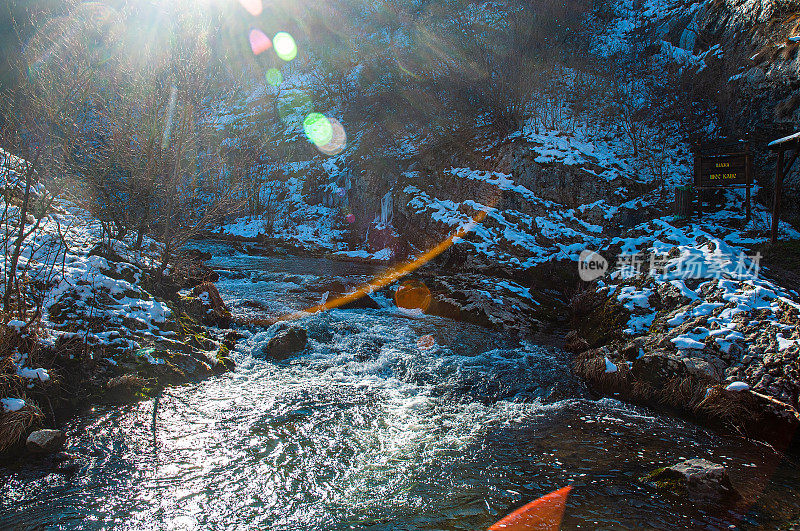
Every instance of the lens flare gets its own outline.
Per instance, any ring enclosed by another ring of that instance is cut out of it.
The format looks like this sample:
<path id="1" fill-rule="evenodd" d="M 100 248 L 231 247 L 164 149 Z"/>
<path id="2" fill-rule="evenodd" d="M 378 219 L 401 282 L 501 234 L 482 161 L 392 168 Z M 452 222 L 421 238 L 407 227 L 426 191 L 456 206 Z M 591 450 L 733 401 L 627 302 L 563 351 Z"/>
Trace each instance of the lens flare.
<path id="1" fill-rule="evenodd" d="M 305 317 L 311 314 L 335 309 L 357 300 L 368 294 L 384 288 L 410 274 L 431 261 L 448 249 L 457 241 L 462 239 L 484 221 L 490 209 L 495 207 L 500 196 L 499 194 L 492 199 L 490 205 L 477 211 L 466 224 L 463 224 L 447 238 L 430 249 L 409 260 L 397 264 L 348 294 L 328 300 L 321 304 L 288 314 L 274 320 L 254 320 L 248 321 L 255 324 L 270 325 L 278 321 L 290 321 Z"/>
<path id="2" fill-rule="evenodd" d="M 297 55 L 297 47 L 293 38 L 289 33 L 283 32 L 279 32 L 274 36 L 273 41 L 275 51 L 279 58 L 287 62 L 293 60 Z"/>
<path id="3" fill-rule="evenodd" d="M 276 68 L 269 68 L 266 73 L 265 76 L 267 83 L 273 86 L 278 86 L 283 82 L 283 77 L 281 71 Z"/>
<path id="4" fill-rule="evenodd" d="M 355 216 L 351 213 L 346 215 L 345 219 L 348 224 L 351 224 L 355 222 Z"/>
<path id="5" fill-rule="evenodd" d="M 432 294 L 425 284 L 419 281 L 407 281 L 400 286 L 395 293 L 394 297 L 396 305 L 400 308 L 411 310 L 418 309 L 424 312 L 429 308 L 432 298 Z"/>
<path id="6" fill-rule="evenodd" d="M 568 486 L 543 496 L 526 505 L 489 527 L 489 531 L 560 531 L 566 505 L 566 501 L 572 487 Z"/>
<path id="7" fill-rule="evenodd" d="M 263 8 L 261 0 L 238 0 L 244 9 L 254 16 L 259 16 L 262 12 Z"/>
<path id="8" fill-rule="evenodd" d="M 272 44 L 269 38 L 259 29 L 251 29 L 249 36 L 249 40 L 252 51 L 256 56 L 266 51 L 272 47 Z"/>
<path id="9" fill-rule="evenodd" d="M 318 149 L 323 153 L 329 156 L 334 156 L 339 154 L 346 148 L 347 138 L 344 128 L 339 121 L 333 118 L 328 118 L 331 128 L 331 137 L 330 141 L 323 145 L 317 144 Z"/>
<path id="10" fill-rule="evenodd" d="M 314 112 L 309 114 L 305 119 L 303 123 L 305 133 L 309 140 L 317 146 L 324 146 L 330 143 L 333 137 L 333 129 L 330 120 L 322 114 Z"/>
<path id="11" fill-rule="evenodd" d="M 417 341 L 417 345 L 420 350 L 428 350 L 434 347 L 436 343 L 432 335 L 429 334 L 419 337 Z"/>

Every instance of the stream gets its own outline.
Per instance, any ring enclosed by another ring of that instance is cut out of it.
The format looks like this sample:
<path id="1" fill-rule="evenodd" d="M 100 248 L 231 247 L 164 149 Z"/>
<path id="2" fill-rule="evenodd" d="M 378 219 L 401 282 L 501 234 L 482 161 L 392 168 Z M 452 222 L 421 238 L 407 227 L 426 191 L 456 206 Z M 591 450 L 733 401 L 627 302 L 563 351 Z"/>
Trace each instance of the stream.
<path id="1" fill-rule="evenodd" d="M 570 483 L 574 488 L 567 503 L 563 529 L 682 529 L 774 528 L 800 518 L 800 465 L 761 444 L 716 434 L 683 420 L 608 398 L 595 398 L 570 371 L 570 356 L 561 350 L 519 341 L 504 333 L 438 317 L 406 313 L 381 298 L 382 309 L 335 310 L 303 317 L 294 323 L 308 329 L 309 347 L 302 355 L 280 363 L 266 358 L 262 352 L 276 328 L 245 327 L 235 354 L 236 372 L 163 391 L 154 417 L 153 399 L 124 407 L 95 408 L 67 424 L 68 451 L 80 456 L 81 468 L 71 476 L 53 474 L 51 468 L 28 461 L 0 467 L 0 529 L 66 528 L 71 529 L 482 530 L 521 505 Z M 291 313 L 321 301 L 319 293 L 309 288 L 340 279 L 365 282 L 378 272 L 375 266 L 299 256 L 259 257 L 238 252 L 225 243 L 195 241 L 195 247 L 214 253 L 209 264 L 222 275 L 217 286 L 236 316 L 243 318 Z M 683 458 L 705 458 L 728 467 L 733 484 L 752 502 L 735 509 L 692 503 L 641 484 L 638 478 L 658 467 L 673 464 Z"/>

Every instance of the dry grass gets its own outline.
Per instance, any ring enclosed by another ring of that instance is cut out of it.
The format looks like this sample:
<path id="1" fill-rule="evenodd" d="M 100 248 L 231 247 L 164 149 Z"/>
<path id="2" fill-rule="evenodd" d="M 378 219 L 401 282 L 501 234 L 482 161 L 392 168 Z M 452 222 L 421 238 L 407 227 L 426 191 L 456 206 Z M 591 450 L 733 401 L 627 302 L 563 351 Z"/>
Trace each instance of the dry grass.
<path id="1" fill-rule="evenodd" d="M 599 349 L 594 349 L 576 357 L 574 364 L 576 373 L 591 383 L 596 390 L 604 394 L 618 393 L 624 398 L 633 402 L 652 405 L 657 405 L 701 419 L 718 428 L 744 434 L 752 433 L 759 418 L 758 408 L 748 398 L 746 394 L 725 391 L 724 387 L 707 380 L 688 375 L 674 376 L 656 387 L 649 382 L 636 379 L 625 364 L 619 364 L 617 373 L 606 373 L 604 356 Z"/>
<path id="2" fill-rule="evenodd" d="M 750 424 L 756 420 L 756 415 L 752 408 L 744 399 L 747 395 L 738 393 L 725 392 L 723 386 L 715 386 L 709 390 L 693 409 L 695 414 L 718 422 L 723 426 L 743 433 L 747 432 Z"/>
<path id="3" fill-rule="evenodd" d="M 30 398 L 26 396 L 27 382 L 17 374 L 17 368 L 12 358 L 12 352 L 27 352 L 29 361 L 36 362 L 40 354 L 36 348 L 35 331 L 36 322 L 27 329 L 28 335 L 24 337 L 4 324 L 0 324 L 0 370 L 0 398 L 16 398 L 25 399 L 26 403 L 20 410 L 12 412 L 5 411 L 0 406 L 0 454 L 17 445 L 25 436 L 33 425 L 40 424 L 43 418 L 43 414 L 39 408 Z M 9 321 L 9 316 L 3 315 L 0 323 L 5 323 Z"/>
<path id="4" fill-rule="evenodd" d="M 27 404 L 21 409 L 14 412 L 6 412 L 0 413 L 0 453 L 4 452 L 18 444 L 31 427 L 39 423 L 43 417 L 39 408 L 33 405 Z"/>
<path id="5" fill-rule="evenodd" d="M 15 395 L 19 391 L 21 382 L 20 378 L 17 374 L 13 363 L 9 355 L 4 355 L 0 361 L 0 398 L 4 398 Z"/>

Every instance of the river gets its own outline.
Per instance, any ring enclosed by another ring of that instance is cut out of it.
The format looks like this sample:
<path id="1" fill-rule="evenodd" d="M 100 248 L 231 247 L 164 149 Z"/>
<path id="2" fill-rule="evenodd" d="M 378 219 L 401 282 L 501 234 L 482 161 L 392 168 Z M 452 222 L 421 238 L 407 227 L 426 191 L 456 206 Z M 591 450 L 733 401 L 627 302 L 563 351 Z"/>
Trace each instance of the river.
<path id="1" fill-rule="evenodd" d="M 569 355 L 557 349 L 518 341 L 500 332 L 436 317 L 403 313 L 385 300 L 383 309 L 335 310 L 296 321 L 309 331 L 309 350 L 283 363 L 265 359 L 262 352 L 274 329 L 242 328 L 244 335 L 235 352 L 237 368 L 233 373 L 165 390 L 155 408 L 153 399 L 125 407 L 94 408 L 67 425 L 68 451 L 81 456 L 81 468 L 72 476 L 53 474 L 51 468 L 27 462 L 0 468 L 0 528 L 139 529 L 407 530 L 481 530 L 520 505 L 570 483 L 575 487 L 567 503 L 564 529 L 772 528 L 800 517 L 800 468 L 795 458 L 785 458 L 762 444 L 716 435 L 689 422 L 610 399 L 593 397 L 570 370 Z M 220 272 L 219 289 L 238 317 L 288 313 L 319 302 L 319 294 L 307 288 L 336 278 L 366 280 L 376 273 L 372 266 L 304 257 L 259 257 L 237 252 L 224 243 L 202 242 L 198 246 L 215 254 L 209 264 Z M 736 510 L 692 503 L 641 484 L 637 478 L 659 467 L 698 456 L 727 466 L 734 484 L 753 502 Z"/>

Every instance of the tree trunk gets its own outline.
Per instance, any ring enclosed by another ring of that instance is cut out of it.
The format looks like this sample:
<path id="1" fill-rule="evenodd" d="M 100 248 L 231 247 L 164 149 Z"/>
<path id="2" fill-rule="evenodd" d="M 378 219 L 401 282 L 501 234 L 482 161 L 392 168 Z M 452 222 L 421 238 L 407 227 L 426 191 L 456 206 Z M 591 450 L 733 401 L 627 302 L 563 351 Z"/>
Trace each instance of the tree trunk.
<path id="1" fill-rule="evenodd" d="M 6 272 L 6 282 L 5 291 L 3 299 L 3 308 L 6 313 L 10 313 L 10 296 L 16 282 L 16 272 L 21 252 L 21 248 L 25 238 L 25 221 L 27 216 L 29 205 L 31 188 L 34 174 L 35 161 L 30 163 L 26 169 L 25 186 L 22 205 L 20 211 L 20 219 L 19 226 L 10 262 Z M 38 159 L 38 153 L 36 158 Z"/>

